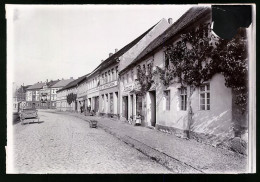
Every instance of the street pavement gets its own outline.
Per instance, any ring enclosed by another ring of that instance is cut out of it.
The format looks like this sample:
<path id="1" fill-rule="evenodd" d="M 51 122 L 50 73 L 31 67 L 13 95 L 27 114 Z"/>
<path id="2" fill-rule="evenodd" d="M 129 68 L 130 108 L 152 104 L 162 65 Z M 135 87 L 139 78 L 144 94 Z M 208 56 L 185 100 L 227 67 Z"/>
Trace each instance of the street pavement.
<path id="1" fill-rule="evenodd" d="M 247 156 L 225 149 L 214 147 L 210 145 L 198 142 L 193 139 L 188 140 L 176 137 L 176 135 L 164 133 L 160 131 L 139 126 L 134 126 L 122 121 L 117 120 L 104 117 L 86 116 L 77 113 L 63 112 L 59 113 L 78 117 L 84 120 L 89 121 L 93 119 L 98 121 L 98 126 L 117 138 L 121 140 L 140 151 L 151 158 L 152 158 L 169 169 L 174 173 L 247 173 Z"/>
<path id="2" fill-rule="evenodd" d="M 84 173 L 171 173 L 172 171 L 135 149 L 106 132 L 101 128 L 90 128 L 88 122 L 74 116 L 73 116 L 56 113 L 45 112 L 39 111 L 40 123 L 34 123 L 22 125 L 18 123 L 13 126 L 14 128 L 14 159 L 14 173 Z"/>

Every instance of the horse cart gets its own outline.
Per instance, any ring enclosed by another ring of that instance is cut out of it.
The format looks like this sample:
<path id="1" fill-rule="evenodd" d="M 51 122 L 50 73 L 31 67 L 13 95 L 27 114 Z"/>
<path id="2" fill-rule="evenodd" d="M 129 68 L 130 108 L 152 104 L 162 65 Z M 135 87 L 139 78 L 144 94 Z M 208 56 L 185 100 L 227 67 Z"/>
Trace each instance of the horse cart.
<path id="1" fill-rule="evenodd" d="M 24 124 L 25 120 L 31 120 L 29 121 L 33 120 L 33 122 L 37 121 L 39 124 L 39 121 L 38 110 L 37 110 L 34 108 L 28 108 L 30 109 L 25 109 L 21 110 L 19 116 L 20 114 L 20 120 L 22 125 Z"/>

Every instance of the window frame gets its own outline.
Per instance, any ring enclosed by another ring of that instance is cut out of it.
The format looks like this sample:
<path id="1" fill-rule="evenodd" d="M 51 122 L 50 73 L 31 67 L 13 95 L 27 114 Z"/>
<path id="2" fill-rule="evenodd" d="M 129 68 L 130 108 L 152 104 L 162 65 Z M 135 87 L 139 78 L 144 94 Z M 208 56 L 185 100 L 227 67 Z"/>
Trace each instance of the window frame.
<path id="1" fill-rule="evenodd" d="M 179 107 L 181 111 L 187 111 L 187 87 L 183 87 L 179 88 L 180 103 L 180 107 Z"/>
<path id="2" fill-rule="evenodd" d="M 171 97 L 170 95 L 171 91 L 169 90 L 164 90 L 163 94 L 164 92 L 165 106 L 164 110 L 166 111 L 170 111 L 171 109 L 171 101 L 170 103 Z M 167 103 L 167 99 L 168 97 L 168 101 Z M 166 96 L 167 91 L 168 93 Z"/>
<path id="3" fill-rule="evenodd" d="M 204 83 L 200 86 L 199 87 L 199 110 L 202 111 L 210 111 L 211 109 L 211 108 L 210 105 L 211 107 L 210 99 L 211 101 L 210 97 L 210 83 Z M 204 104 L 201 103 L 202 95 L 203 93 L 204 97 Z M 200 106 L 204 105 L 204 109 L 202 109 L 202 107 Z M 202 92 L 201 88 L 204 87 L 204 89 Z M 208 87 L 209 89 L 207 89 L 207 85 Z M 208 96 L 209 93 L 209 98 Z M 209 104 L 208 102 L 209 99 Z M 208 107 L 209 105 L 209 109 Z"/>

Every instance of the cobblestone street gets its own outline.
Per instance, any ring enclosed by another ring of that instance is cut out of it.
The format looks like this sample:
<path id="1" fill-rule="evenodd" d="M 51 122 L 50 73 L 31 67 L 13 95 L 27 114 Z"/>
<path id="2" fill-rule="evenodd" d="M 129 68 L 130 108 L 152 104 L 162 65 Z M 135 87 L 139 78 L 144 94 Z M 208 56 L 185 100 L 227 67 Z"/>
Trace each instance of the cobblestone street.
<path id="1" fill-rule="evenodd" d="M 117 139 L 99 128 L 89 128 L 89 123 L 73 116 L 44 112 L 39 112 L 40 120 L 43 123 L 39 123 L 21 125 L 21 123 L 14 125 L 14 165 L 15 173 L 169 173 L 169 170 L 128 145 Z"/>

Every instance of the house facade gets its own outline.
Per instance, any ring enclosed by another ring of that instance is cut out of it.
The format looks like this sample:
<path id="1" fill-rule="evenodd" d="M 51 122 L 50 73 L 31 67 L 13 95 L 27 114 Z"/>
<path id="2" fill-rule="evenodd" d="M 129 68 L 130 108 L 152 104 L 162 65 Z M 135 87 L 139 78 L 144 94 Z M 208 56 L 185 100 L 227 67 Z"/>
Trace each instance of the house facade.
<path id="1" fill-rule="evenodd" d="M 62 88 L 64 87 L 74 80 L 72 76 L 70 79 L 65 79 L 57 80 L 59 81 L 54 84 L 52 84 L 48 87 L 50 87 L 50 108 L 52 109 L 56 109 L 57 102 L 56 104 L 57 96 L 57 91 Z"/>
<path id="2" fill-rule="evenodd" d="M 79 83 L 81 83 L 84 79 L 85 81 L 86 75 L 83 76 L 78 78 L 72 81 L 64 87 L 55 92 L 57 93 L 56 105 L 56 110 L 61 111 L 71 111 L 78 112 L 79 102 L 77 94 L 78 94 L 78 89 Z M 73 95 L 73 101 L 70 103 L 68 103 L 68 95 Z"/>
<path id="3" fill-rule="evenodd" d="M 119 108 L 120 118 L 123 120 L 135 120 L 137 114 L 142 114 L 140 109 L 142 105 L 142 100 L 139 96 L 134 93 L 133 92 L 134 88 L 138 87 L 138 83 L 134 80 L 136 80 L 136 69 L 129 69 L 125 72 L 126 68 L 132 65 L 132 63 L 143 50 L 172 24 L 172 19 L 170 18 L 169 17 L 168 22 L 165 18 L 160 21 L 153 27 L 149 31 L 146 36 L 142 37 L 138 43 L 126 52 L 126 53 L 119 57 L 120 62 L 119 67 L 120 80 L 119 87 Z"/>
<path id="4" fill-rule="evenodd" d="M 165 45 L 175 44 L 179 40 L 182 33 L 187 32 L 201 24 L 207 23 L 211 22 L 211 8 L 200 7 L 191 9 L 187 12 L 176 22 L 146 47 L 131 64 L 121 69 L 119 73 L 120 77 L 120 85 L 122 97 L 122 115 L 129 119 L 135 120 L 135 116 L 139 114 L 142 116 L 142 125 L 156 128 L 163 131 L 172 133 L 184 137 L 193 137 L 210 143 L 216 145 L 235 136 L 234 126 L 238 124 L 234 118 L 234 111 L 236 107 L 234 104 L 232 89 L 225 87 L 225 77 L 221 74 L 215 74 L 210 80 L 206 81 L 198 87 L 194 89 L 188 86 L 184 86 L 179 83 L 173 82 L 166 87 L 160 79 L 157 73 L 153 77 L 154 82 L 146 93 L 140 94 L 140 83 L 137 79 L 138 69 L 142 70 L 147 75 L 152 73 L 148 70 L 156 71 L 156 67 L 163 69 L 172 63 L 167 62 L 165 58 Z M 245 127 L 247 121 L 244 121 L 243 127 Z M 190 102 L 191 110 L 188 106 L 188 102 Z M 192 91 L 191 98 L 188 97 Z"/>
<path id="5" fill-rule="evenodd" d="M 25 107 L 40 109 L 41 107 L 41 90 L 45 84 L 46 83 L 40 82 L 37 83 L 33 85 L 28 87 L 26 91 L 26 105 Z"/>

